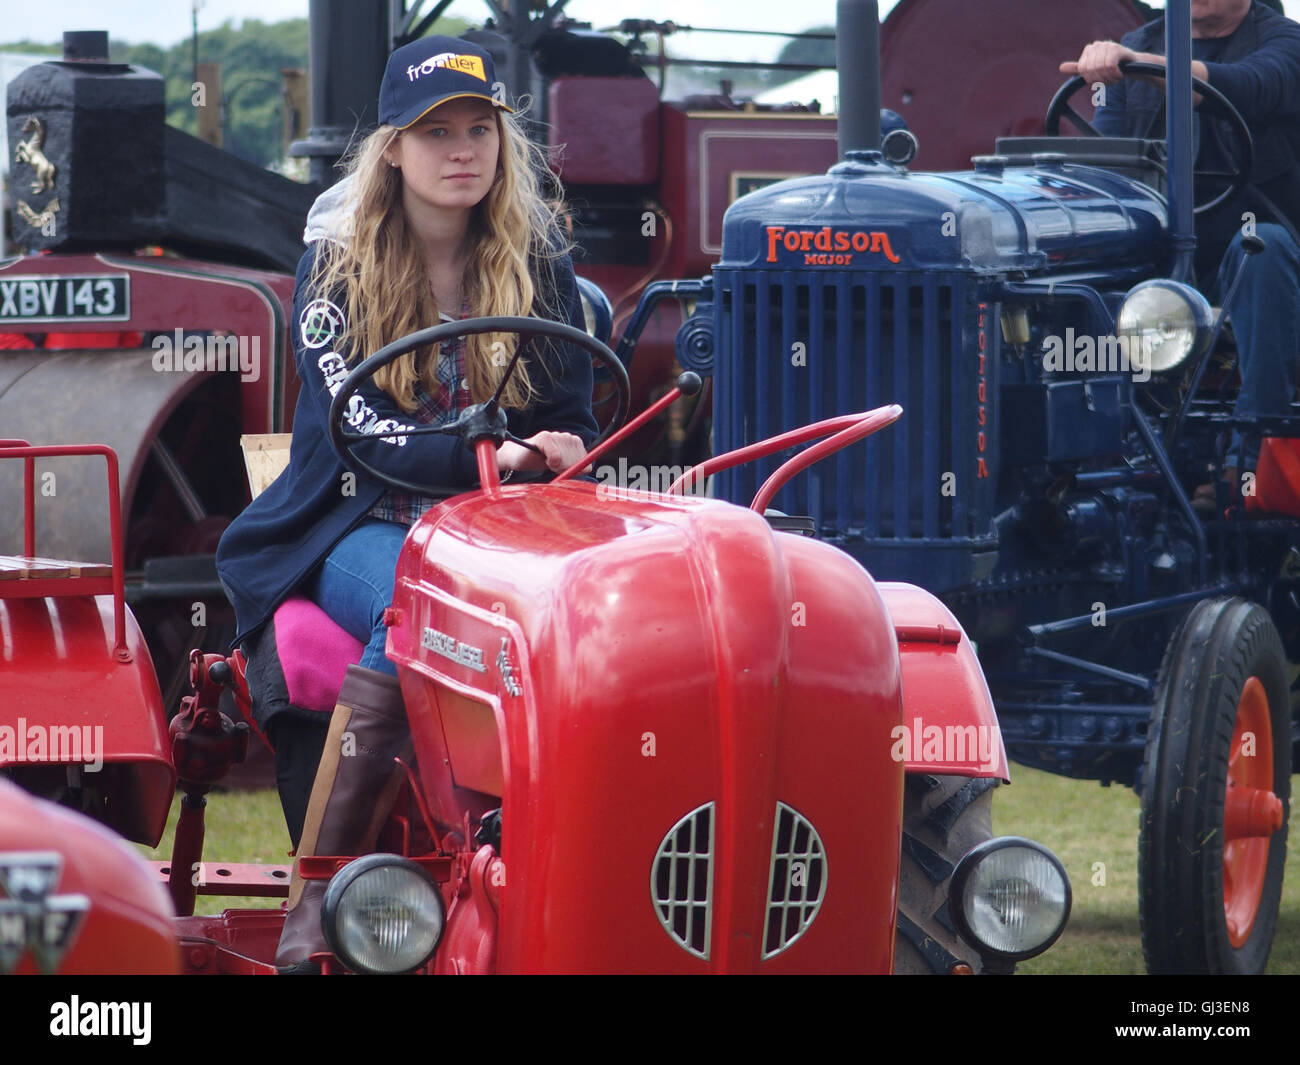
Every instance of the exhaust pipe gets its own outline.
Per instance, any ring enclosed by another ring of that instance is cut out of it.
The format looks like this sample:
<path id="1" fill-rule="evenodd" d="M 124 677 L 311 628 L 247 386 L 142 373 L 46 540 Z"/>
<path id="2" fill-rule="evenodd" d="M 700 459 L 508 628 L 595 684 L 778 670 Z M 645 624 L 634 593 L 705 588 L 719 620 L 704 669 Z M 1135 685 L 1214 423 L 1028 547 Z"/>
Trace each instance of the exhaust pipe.
<path id="1" fill-rule="evenodd" d="M 881 140 L 880 117 L 881 95 L 879 34 L 879 9 L 877 0 L 837 0 L 836 41 L 839 93 L 838 108 L 838 142 L 840 159 L 844 160 L 851 151 L 880 149 Z"/>
<path id="2" fill-rule="evenodd" d="M 1173 281 L 1193 282 L 1193 263 L 1196 241 L 1194 226 L 1194 191 L 1192 183 L 1192 144 L 1191 25 L 1190 0 L 1168 0 L 1166 11 L 1166 95 L 1167 146 L 1170 178 L 1168 185 L 1169 211 L 1169 238 L 1174 257 L 1171 274 Z"/>
<path id="3" fill-rule="evenodd" d="M 311 124 L 306 139 L 292 143 L 289 155 L 309 158 L 311 181 L 323 188 L 335 183 L 342 175 L 334 168 L 357 134 L 367 133 L 377 125 L 376 96 L 390 49 L 389 32 L 389 5 L 386 0 L 309 0 L 309 63 Z"/>

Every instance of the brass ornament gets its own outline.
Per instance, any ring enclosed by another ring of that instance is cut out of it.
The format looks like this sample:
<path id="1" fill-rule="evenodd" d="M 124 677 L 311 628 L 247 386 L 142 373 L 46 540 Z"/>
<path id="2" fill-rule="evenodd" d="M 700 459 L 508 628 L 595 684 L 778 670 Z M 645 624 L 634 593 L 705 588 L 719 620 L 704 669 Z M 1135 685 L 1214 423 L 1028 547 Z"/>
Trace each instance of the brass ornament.
<path id="1" fill-rule="evenodd" d="M 16 206 L 17 213 L 31 227 L 40 230 L 43 235 L 50 236 L 54 235 L 55 215 L 60 209 L 60 200 L 56 197 L 39 213 L 33 210 L 26 202 L 19 200 Z"/>
<path id="2" fill-rule="evenodd" d="M 35 173 L 30 186 L 31 193 L 39 193 L 54 189 L 56 168 L 42 152 L 45 136 L 45 126 L 37 116 L 29 116 L 22 126 L 22 133 L 31 135 L 28 139 L 17 144 L 15 154 L 15 163 L 28 163 Z"/>

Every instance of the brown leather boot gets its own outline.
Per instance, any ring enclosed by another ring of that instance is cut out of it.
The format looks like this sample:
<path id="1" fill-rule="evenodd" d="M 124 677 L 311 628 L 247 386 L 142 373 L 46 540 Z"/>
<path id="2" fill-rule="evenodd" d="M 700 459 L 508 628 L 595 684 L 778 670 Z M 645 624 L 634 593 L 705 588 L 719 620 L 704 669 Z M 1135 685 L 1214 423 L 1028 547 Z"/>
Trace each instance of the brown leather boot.
<path id="1" fill-rule="evenodd" d="M 356 665 L 349 665 L 335 708 L 307 810 L 297 856 L 360 856 L 372 851 L 405 774 L 394 760 L 395 756 L 410 764 L 413 745 L 397 678 Z M 328 881 L 301 879 L 295 862 L 291 880 L 287 917 L 274 961 L 284 973 L 315 972 L 318 967 L 307 960 L 311 954 L 328 950 L 320 925 L 321 905 Z"/>

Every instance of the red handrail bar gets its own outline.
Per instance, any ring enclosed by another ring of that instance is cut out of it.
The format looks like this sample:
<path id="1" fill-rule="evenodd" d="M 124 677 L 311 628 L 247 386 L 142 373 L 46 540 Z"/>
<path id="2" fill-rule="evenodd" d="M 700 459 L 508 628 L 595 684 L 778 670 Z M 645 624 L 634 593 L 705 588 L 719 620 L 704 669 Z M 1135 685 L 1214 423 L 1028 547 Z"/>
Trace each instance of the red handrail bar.
<path id="1" fill-rule="evenodd" d="M 896 403 L 870 411 L 853 425 L 795 455 L 775 471 L 761 487 L 749 507 L 761 516 L 778 490 L 794 475 L 828 455 L 863 438 L 896 421 L 903 414 L 903 408 Z"/>
<path id="2" fill-rule="evenodd" d="M 25 529 L 25 555 L 35 558 L 34 513 L 34 459 L 41 457 L 67 457 L 99 455 L 105 458 L 107 465 L 113 599 L 114 603 L 114 652 L 119 661 L 127 662 L 132 659 L 126 643 L 124 576 L 125 572 L 122 534 L 118 458 L 112 447 L 97 444 L 32 446 L 24 441 L 0 440 L 0 458 L 25 458 L 27 467 L 24 523 Z"/>
<path id="3" fill-rule="evenodd" d="M 904 412 L 901 406 L 893 404 L 866 412 L 861 412 L 829 418 L 708 459 L 686 472 L 668 487 L 667 494 L 678 494 L 687 481 L 699 482 L 715 473 L 833 433 L 842 433 L 869 422 L 871 427 L 864 430 L 861 435 L 866 436 L 895 421 Z M 785 469 L 813 449 L 808 450 L 795 457 L 778 469 L 773 478 L 777 477 Z M 828 450 L 833 451 L 854 441 L 846 439 Z M 799 469 L 794 469 L 777 483 L 777 488 Z M 828 452 L 824 450 L 817 454 L 822 458 Z M 770 477 L 764 488 L 773 481 Z M 884 420 L 875 421 L 878 416 Z"/>
<path id="4" fill-rule="evenodd" d="M 24 465 L 24 554 L 30 557 L 35 555 L 34 500 L 34 459 L 27 458 Z M 17 438 L 0 439 L 0 448 L 32 447 L 29 441 Z"/>
<path id="5" fill-rule="evenodd" d="M 556 476 L 554 482 L 566 480 L 593 463 L 614 447 L 626 441 L 643 426 L 673 403 L 685 393 L 675 386 L 663 396 L 634 419 L 609 436 L 604 442 L 592 449 L 573 465 Z"/>

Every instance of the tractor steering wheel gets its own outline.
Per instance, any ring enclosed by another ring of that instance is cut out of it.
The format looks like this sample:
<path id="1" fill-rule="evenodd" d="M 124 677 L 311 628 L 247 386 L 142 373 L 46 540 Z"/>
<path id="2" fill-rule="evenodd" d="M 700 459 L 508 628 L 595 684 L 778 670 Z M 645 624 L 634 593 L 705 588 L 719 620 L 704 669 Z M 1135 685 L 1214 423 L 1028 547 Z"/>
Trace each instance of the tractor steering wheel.
<path id="1" fill-rule="evenodd" d="M 352 445 L 360 441 L 426 435 L 458 435 L 472 450 L 476 440 L 488 437 L 500 443 L 508 439 L 537 451 L 508 431 L 505 411 L 496 402 L 528 345 L 537 337 L 548 337 L 577 345 L 597 358 L 607 367 L 617 387 L 618 405 L 611 420 L 592 446 L 602 441 L 624 424 L 630 407 L 631 392 L 627 372 L 621 361 L 605 344 L 581 330 L 564 323 L 528 317 L 496 316 L 465 319 L 419 330 L 386 345 L 354 368 L 341 384 L 331 403 L 328 420 L 331 445 L 345 465 L 391 487 L 421 495 L 454 496 L 472 489 L 465 487 L 412 483 L 372 467 L 353 452 Z M 488 403 L 468 406 L 455 421 L 442 425 L 424 425 L 378 434 L 357 433 L 345 427 L 344 415 L 351 399 L 376 371 L 416 348 L 483 333 L 515 333 L 520 339 L 495 395 Z"/>
<path id="2" fill-rule="evenodd" d="M 1240 158 L 1231 160 L 1241 165 L 1228 172 L 1195 169 L 1192 175 L 1194 183 L 1198 177 L 1229 182 L 1221 193 L 1194 207 L 1194 213 L 1200 215 L 1215 209 L 1244 189 L 1252 175 L 1254 156 L 1253 140 L 1248 126 L 1233 104 L 1218 90 L 1200 79 L 1192 77 L 1193 90 L 1202 96 L 1202 109 L 1217 113 L 1228 121 L 1237 137 L 1240 147 Z M 1045 121 L 1047 136 L 1060 136 L 1060 119 L 1066 116 L 1084 135 L 1098 137 L 1103 135 L 1068 103 L 1069 98 L 1086 84 L 1082 75 L 1075 75 L 1060 87 L 1050 103 Z M 1145 75 L 1165 77 L 1166 68 L 1158 64 L 1129 60 L 1120 61 L 1120 69 L 1127 75 Z M 1148 138 L 1157 122 L 1164 114 L 1164 106 L 1152 116 L 1142 136 Z"/>

